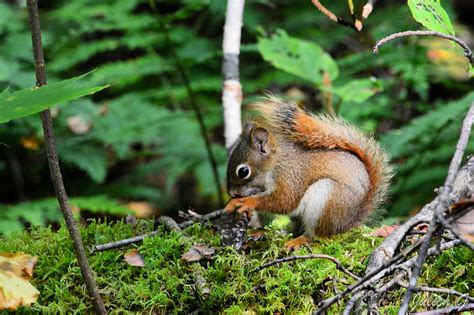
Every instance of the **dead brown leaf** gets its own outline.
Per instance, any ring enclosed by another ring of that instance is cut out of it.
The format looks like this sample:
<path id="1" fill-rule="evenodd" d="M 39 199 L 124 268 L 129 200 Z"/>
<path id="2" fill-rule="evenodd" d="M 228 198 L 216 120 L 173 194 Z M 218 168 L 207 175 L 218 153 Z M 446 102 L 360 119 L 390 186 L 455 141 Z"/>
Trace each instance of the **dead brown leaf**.
<path id="1" fill-rule="evenodd" d="M 449 214 L 455 217 L 455 221 L 453 223 L 454 227 L 470 242 L 474 242 L 474 197 L 468 198 L 463 198 L 458 202 L 449 208 Z"/>
<path id="2" fill-rule="evenodd" d="M 0 253 L 0 270 L 8 271 L 14 273 L 14 274 L 27 280 L 31 279 L 33 272 L 35 266 L 38 261 L 38 257 L 29 255 L 24 253 Z"/>
<path id="3" fill-rule="evenodd" d="M 0 310 L 15 310 L 20 306 L 29 306 L 36 301 L 39 295 L 39 291 L 27 281 L 32 277 L 34 268 L 39 258 L 23 253 L 0 253 Z"/>
<path id="4" fill-rule="evenodd" d="M 182 255 L 182 259 L 188 262 L 193 262 L 201 260 L 203 258 L 211 258 L 215 252 L 215 249 L 206 245 L 194 245 L 190 250 Z"/>
<path id="5" fill-rule="evenodd" d="M 133 211 L 133 215 L 137 218 L 148 218 L 152 216 L 155 213 L 154 208 L 152 204 L 148 202 L 130 202 L 125 205 Z"/>
<path id="6" fill-rule="evenodd" d="M 398 225 L 391 225 L 387 226 L 383 226 L 375 230 L 371 233 L 368 235 L 372 236 L 381 237 L 386 237 L 399 227 Z"/>
<path id="7" fill-rule="evenodd" d="M 455 221 L 454 224 L 455 228 L 470 242 L 474 242 L 474 209 L 471 209 L 471 210 L 464 214 Z"/>
<path id="8" fill-rule="evenodd" d="M 128 264 L 132 266 L 143 267 L 145 266 L 145 262 L 143 257 L 139 252 L 137 249 L 131 249 L 124 254 L 124 259 L 127 263 Z"/>
<path id="9" fill-rule="evenodd" d="M 41 141 L 37 136 L 33 135 L 28 135 L 30 136 L 24 136 L 20 138 L 20 143 L 22 147 L 28 150 L 35 151 L 39 150 L 39 149 L 41 145 Z"/>

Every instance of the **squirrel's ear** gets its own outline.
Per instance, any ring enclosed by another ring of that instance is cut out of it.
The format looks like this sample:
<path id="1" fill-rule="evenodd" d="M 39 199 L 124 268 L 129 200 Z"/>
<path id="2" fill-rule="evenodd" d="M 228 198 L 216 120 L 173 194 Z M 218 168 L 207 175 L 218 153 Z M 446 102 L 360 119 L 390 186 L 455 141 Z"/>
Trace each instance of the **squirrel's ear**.
<path id="1" fill-rule="evenodd" d="M 270 151 L 269 145 L 268 140 L 269 142 L 269 135 L 268 131 L 264 128 L 260 127 L 257 127 L 252 129 L 251 134 L 251 141 L 253 146 L 261 153 L 265 155 L 267 155 Z"/>
<path id="2" fill-rule="evenodd" d="M 243 130 L 243 132 L 246 137 L 250 136 L 251 131 L 256 127 L 256 123 L 253 121 L 249 121 L 244 125 Z"/>

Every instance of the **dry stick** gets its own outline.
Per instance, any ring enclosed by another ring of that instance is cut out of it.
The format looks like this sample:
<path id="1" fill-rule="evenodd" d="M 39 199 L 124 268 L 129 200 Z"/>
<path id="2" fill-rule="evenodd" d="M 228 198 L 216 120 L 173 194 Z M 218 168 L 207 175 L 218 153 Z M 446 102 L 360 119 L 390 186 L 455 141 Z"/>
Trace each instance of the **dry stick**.
<path id="1" fill-rule="evenodd" d="M 361 279 L 360 278 L 345 268 L 343 266 L 340 262 L 340 261 L 333 257 L 328 255 L 320 254 L 308 254 L 310 255 L 292 256 L 286 257 L 272 261 L 266 263 L 258 267 L 251 272 L 254 273 L 262 270 L 268 267 L 278 264 L 292 261 L 300 259 L 326 259 L 331 261 L 336 264 L 336 268 L 341 271 L 353 278 L 357 280 Z"/>
<path id="2" fill-rule="evenodd" d="M 67 228 L 73 243 L 74 250 L 89 294 L 92 299 L 95 309 L 98 314 L 105 314 L 105 308 L 98 289 L 91 269 L 87 259 L 77 224 L 70 208 L 61 173 L 55 141 L 55 137 L 50 109 L 41 112 L 41 117 L 46 144 L 48 163 L 53 184 L 60 208 L 66 223 Z M 31 30 L 32 42 L 35 65 L 36 85 L 40 87 L 47 84 L 45 69 L 45 64 L 42 45 L 41 33 L 37 0 L 27 0 L 29 20 Z"/>
<path id="3" fill-rule="evenodd" d="M 418 293 L 419 291 L 424 292 L 435 293 L 453 295 L 463 298 L 469 301 L 474 303 L 474 298 L 467 294 L 462 293 L 451 289 L 441 288 L 436 288 L 423 286 L 419 286 L 415 289 Z M 408 287 L 408 284 L 400 280 L 396 283 L 400 286 L 406 288 Z"/>
<path id="4" fill-rule="evenodd" d="M 455 36 L 444 34 L 439 32 L 431 31 L 422 31 L 416 30 L 418 31 L 406 31 L 393 34 L 382 39 L 377 41 L 373 49 L 373 54 L 377 54 L 380 47 L 388 42 L 398 38 L 412 36 L 434 36 L 439 37 L 450 40 L 455 42 L 459 45 L 464 49 L 465 56 L 467 57 L 471 64 L 473 64 L 473 59 L 472 52 L 468 45 L 463 41 Z"/>
<path id="5" fill-rule="evenodd" d="M 222 65 L 223 85 L 222 98 L 224 122 L 224 130 L 225 144 L 226 150 L 230 148 L 240 135 L 242 131 L 241 117 L 242 87 L 240 83 L 239 72 L 239 60 L 242 20 L 245 0 L 228 0 L 227 5 L 224 29 L 223 42 L 223 60 Z"/>
<path id="6" fill-rule="evenodd" d="M 428 315 L 441 314 L 445 314 L 460 313 L 466 311 L 474 310 L 474 303 L 470 303 L 470 304 L 451 306 L 445 308 L 429 311 L 422 312 L 412 313 L 412 315 Z"/>
<path id="7" fill-rule="evenodd" d="M 407 234 L 411 230 L 420 223 L 432 218 L 433 214 L 430 206 L 433 202 L 424 207 L 418 214 L 410 219 L 404 224 L 398 228 L 377 247 L 372 253 L 367 266 L 366 274 L 383 265 L 384 261 L 389 258 L 393 257 L 396 249 Z"/>
<path id="8" fill-rule="evenodd" d="M 363 7 L 362 13 L 362 17 L 364 20 L 367 19 L 370 14 L 371 13 L 376 2 L 376 0 L 368 0 L 366 4 Z"/>
<path id="9" fill-rule="evenodd" d="M 359 291 L 350 298 L 346 305 L 346 306 L 343 311 L 343 315 L 350 315 L 357 301 L 364 297 L 363 296 L 365 292 L 363 291 Z"/>
<path id="10" fill-rule="evenodd" d="M 91 248 L 91 253 L 109 250 L 114 249 L 125 246 L 142 242 L 146 237 L 151 237 L 157 235 L 160 231 L 154 231 L 149 233 L 117 241 L 103 244 L 96 245 Z M 196 221 L 191 220 L 185 221 L 177 225 L 180 229 L 184 229 L 190 226 L 196 222 L 203 222 L 215 219 L 221 216 L 224 212 L 224 210 L 218 210 L 205 215 L 204 215 Z M 168 226 L 171 218 L 168 217 L 163 223 Z M 171 224 L 173 226 L 175 225 Z"/>
<path id="11" fill-rule="evenodd" d="M 347 21 L 341 17 L 337 16 L 323 5 L 321 4 L 319 0 L 311 0 L 314 6 L 319 10 L 331 20 L 339 24 L 353 28 L 355 30 L 359 31 L 355 26 L 354 24 Z"/>
<path id="12" fill-rule="evenodd" d="M 453 168 L 456 166 L 459 168 L 463 155 L 465 149 L 467 145 L 471 131 L 471 129 L 474 119 L 474 102 L 473 102 L 464 120 L 459 140 L 456 146 L 455 156 L 453 157 L 453 161 L 456 157 Z M 464 238 L 451 223 L 448 222 L 444 216 L 444 211 L 442 212 L 434 212 L 437 218 L 445 228 L 449 229 L 450 231 L 468 247 L 472 250 L 474 250 L 474 244 Z M 448 174 L 453 171 L 457 172 L 457 170 L 451 169 L 451 165 Z"/>
<path id="13" fill-rule="evenodd" d="M 190 226 L 196 222 L 204 222 L 213 220 L 218 218 L 222 216 L 225 212 L 222 208 L 221 210 L 217 210 L 213 212 L 203 215 L 195 220 L 188 220 L 183 222 L 179 224 L 180 229 L 184 229 Z"/>
<path id="14" fill-rule="evenodd" d="M 438 227 L 437 218 L 444 215 L 444 213 L 448 206 L 449 195 L 452 189 L 453 184 L 466 148 L 470 133 L 473 121 L 474 109 L 474 102 L 470 108 L 463 122 L 460 136 L 456 146 L 456 149 L 450 164 L 447 177 L 440 195 L 439 201 L 434 210 L 434 215 L 425 237 L 425 240 L 418 253 L 418 257 L 414 265 L 409 283 L 409 285 L 398 313 L 399 315 L 403 315 L 408 311 L 408 307 L 416 287 L 417 281 L 426 258 L 431 239 Z M 465 244 L 465 240 L 459 239 L 462 240 Z"/>
<path id="15" fill-rule="evenodd" d="M 356 292 L 370 286 L 373 283 L 390 274 L 394 271 L 400 268 L 405 269 L 414 264 L 416 256 L 396 266 L 396 264 L 415 250 L 424 242 L 424 238 L 420 238 L 416 243 L 407 248 L 402 252 L 396 255 L 379 267 L 366 274 L 355 283 L 346 288 L 343 292 L 325 300 L 319 303 L 319 308 L 312 314 L 323 314 L 327 308 L 339 300 L 351 293 Z M 434 255 L 441 250 L 446 250 L 460 244 L 460 240 L 454 240 L 441 244 L 439 250 L 435 247 L 429 249 L 428 256 Z"/>

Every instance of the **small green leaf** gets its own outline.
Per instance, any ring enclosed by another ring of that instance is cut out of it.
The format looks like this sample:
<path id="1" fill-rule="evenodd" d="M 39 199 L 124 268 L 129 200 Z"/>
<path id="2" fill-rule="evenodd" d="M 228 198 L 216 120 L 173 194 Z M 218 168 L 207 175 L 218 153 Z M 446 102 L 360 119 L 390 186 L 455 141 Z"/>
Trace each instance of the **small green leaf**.
<path id="1" fill-rule="evenodd" d="M 27 88 L 11 93 L 7 91 L 0 93 L 0 123 L 4 123 L 8 121 L 37 113 L 58 104 L 73 100 L 86 95 L 93 94 L 108 87 L 108 85 L 98 85 L 79 81 L 89 74 L 85 74 L 80 76 L 47 85 L 37 88 Z"/>
<path id="2" fill-rule="evenodd" d="M 280 30 L 270 38 L 259 38 L 258 43 L 258 48 L 263 58 L 277 68 L 312 82 L 317 85 L 323 84 L 323 74 L 327 73 L 332 81 L 338 77 L 338 67 L 336 63 L 329 54 L 324 51 L 320 46 L 315 43 L 290 37 L 286 32 Z"/>
<path id="3" fill-rule="evenodd" d="M 415 20 L 430 30 L 452 35 L 456 34 L 455 33 L 449 17 L 447 13 L 441 5 L 440 0 L 408 0 L 408 5 Z"/>
<path id="4" fill-rule="evenodd" d="M 341 97 L 343 102 L 348 102 L 361 103 L 365 101 L 376 93 L 382 90 L 380 82 L 373 78 L 366 78 L 368 79 L 353 80 L 346 84 L 338 87 L 333 88 L 333 93 Z"/>

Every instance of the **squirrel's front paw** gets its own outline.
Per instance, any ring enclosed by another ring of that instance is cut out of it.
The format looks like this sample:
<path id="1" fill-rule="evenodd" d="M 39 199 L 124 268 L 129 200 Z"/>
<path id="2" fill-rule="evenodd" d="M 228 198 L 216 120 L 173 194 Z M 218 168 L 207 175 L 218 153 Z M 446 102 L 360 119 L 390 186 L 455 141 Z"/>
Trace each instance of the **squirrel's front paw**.
<path id="1" fill-rule="evenodd" d="M 249 219 L 250 219 L 252 215 L 254 210 L 255 210 L 256 202 L 255 198 L 247 197 L 245 198 L 236 198 L 229 201 L 224 210 L 229 213 L 234 212 L 236 209 L 240 216 L 245 216 Z"/>

